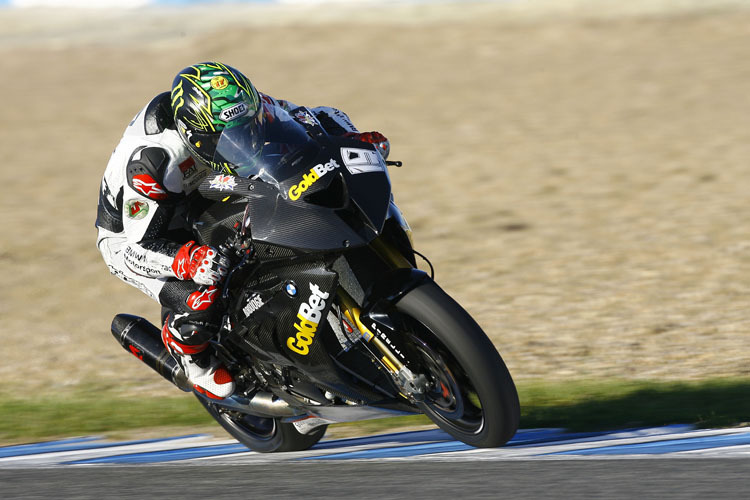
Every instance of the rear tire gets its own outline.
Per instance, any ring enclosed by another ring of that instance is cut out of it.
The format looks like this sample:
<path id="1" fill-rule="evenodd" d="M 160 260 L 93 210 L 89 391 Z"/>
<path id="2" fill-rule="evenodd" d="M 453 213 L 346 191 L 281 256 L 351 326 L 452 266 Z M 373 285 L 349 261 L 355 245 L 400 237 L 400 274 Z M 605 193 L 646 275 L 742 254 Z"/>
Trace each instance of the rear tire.
<path id="1" fill-rule="evenodd" d="M 327 425 L 317 427 L 308 434 L 301 434 L 292 423 L 282 423 L 280 418 L 262 417 L 226 410 L 208 401 L 201 397 L 197 396 L 198 399 L 211 416 L 233 437 L 253 451 L 264 453 L 277 452 L 300 451 L 308 449 L 317 443 L 323 436 L 327 429 Z"/>
<path id="2" fill-rule="evenodd" d="M 423 402 L 417 403 L 421 410 L 443 430 L 466 444 L 477 447 L 500 447 L 515 435 L 520 421 L 520 407 L 516 388 L 502 358 L 484 332 L 466 311 L 434 282 L 429 281 L 405 294 L 395 306 L 402 318 L 408 355 L 408 365 L 412 371 L 426 375 L 430 386 Z"/>

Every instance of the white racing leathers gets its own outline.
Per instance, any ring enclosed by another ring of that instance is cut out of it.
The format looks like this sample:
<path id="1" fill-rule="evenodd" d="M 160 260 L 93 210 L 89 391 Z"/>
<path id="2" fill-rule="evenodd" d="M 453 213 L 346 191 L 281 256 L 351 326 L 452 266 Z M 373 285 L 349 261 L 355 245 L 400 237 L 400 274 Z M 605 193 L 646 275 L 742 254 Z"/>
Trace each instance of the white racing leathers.
<path id="1" fill-rule="evenodd" d="M 185 227 L 184 214 L 191 202 L 197 195 L 195 191 L 202 180 L 211 173 L 211 169 L 190 156 L 174 127 L 168 92 L 156 97 L 140 111 L 128 126 L 110 159 L 102 179 L 96 225 L 98 230 L 97 245 L 111 273 L 166 306 L 160 294 L 166 283 L 177 280 L 177 274 L 172 267 L 178 249 L 191 238 Z M 357 131 L 345 113 L 330 107 L 320 107 L 311 109 L 325 129 L 334 136 Z M 266 112 L 272 114 L 296 108 L 293 104 L 261 94 Z"/>

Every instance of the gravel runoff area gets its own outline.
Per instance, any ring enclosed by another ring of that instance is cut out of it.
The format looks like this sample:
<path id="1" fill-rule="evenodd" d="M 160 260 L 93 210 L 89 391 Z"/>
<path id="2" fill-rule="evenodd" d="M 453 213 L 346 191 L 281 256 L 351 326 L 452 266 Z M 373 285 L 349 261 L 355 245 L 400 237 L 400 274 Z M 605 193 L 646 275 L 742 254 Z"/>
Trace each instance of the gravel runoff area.
<path id="1" fill-rule="evenodd" d="M 217 58 L 244 70 L 263 92 L 299 103 L 340 107 L 364 130 L 379 129 L 392 140 L 392 158 L 404 161 L 404 168 L 392 170 L 395 197 L 413 228 L 416 245 L 437 266 L 437 280 L 473 314 L 499 348 L 516 379 L 637 378 L 676 380 L 749 375 L 750 227 L 747 223 L 750 144 L 750 10 L 740 1 L 549 1 L 428 5 L 236 6 L 121 10 L 0 9 L 0 53 L 7 76 L 0 81 L 3 96 L 0 216 L 4 235 L 0 243 L 0 308 L 3 361 L 0 370 L 5 389 L 15 395 L 117 387 L 136 393 L 168 394 L 174 390 L 121 349 L 108 332 L 112 315 L 125 311 L 157 320 L 157 304 L 109 275 L 94 245 L 97 195 L 102 171 L 127 122 L 153 95 L 168 89 L 175 71 L 193 62 Z"/>

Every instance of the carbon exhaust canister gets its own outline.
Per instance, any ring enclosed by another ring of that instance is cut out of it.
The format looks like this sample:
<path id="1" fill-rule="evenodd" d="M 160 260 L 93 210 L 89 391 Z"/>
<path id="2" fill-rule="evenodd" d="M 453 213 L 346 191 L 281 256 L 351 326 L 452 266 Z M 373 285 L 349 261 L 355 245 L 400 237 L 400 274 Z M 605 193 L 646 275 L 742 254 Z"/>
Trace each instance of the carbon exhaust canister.
<path id="1" fill-rule="evenodd" d="M 185 392 L 192 392 L 192 387 L 184 372 L 162 343 L 160 330 L 143 317 L 127 314 L 119 314 L 114 317 L 111 326 L 111 332 L 124 349 L 135 356 L 158 373 L 167 380 Z"/>

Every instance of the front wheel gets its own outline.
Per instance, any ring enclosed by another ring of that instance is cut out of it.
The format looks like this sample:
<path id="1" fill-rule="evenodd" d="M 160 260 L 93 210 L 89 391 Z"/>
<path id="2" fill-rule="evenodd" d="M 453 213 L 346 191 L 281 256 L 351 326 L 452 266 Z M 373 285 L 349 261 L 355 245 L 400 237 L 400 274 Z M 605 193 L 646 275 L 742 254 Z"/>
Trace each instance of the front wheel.
<path id="1" fill-rule="evenodd" d="M 408 366 L 414 372 L 427 377 L 427 390 L 422 401 L 418 403 L 420 409 L 443 430 L 466 444 L 477 447 L 500 447 L 512 438 L 517 430 L 520 418 L 520 406 L 515 385 L 501 357 L 487 336 L 467 312 L 434 282 L 429 281 L 406 294 L 395 306 L 401 318 L 408 354 Z"/>
<path id="2" fill-rule="evenodd" d="M 197 395 L 199 401 L 213 418 L 233 437 L 253 451 L 264 453 L 275 452 L 300 451 L 308 449 L 314 445 L 322 438 L 326 431 L 327 425 L 317 427 L 308 434 L 301 434 L 293 424 L 281 422 L 281 419 L 261 417 L 225 409 L 208 401 Z"/>

